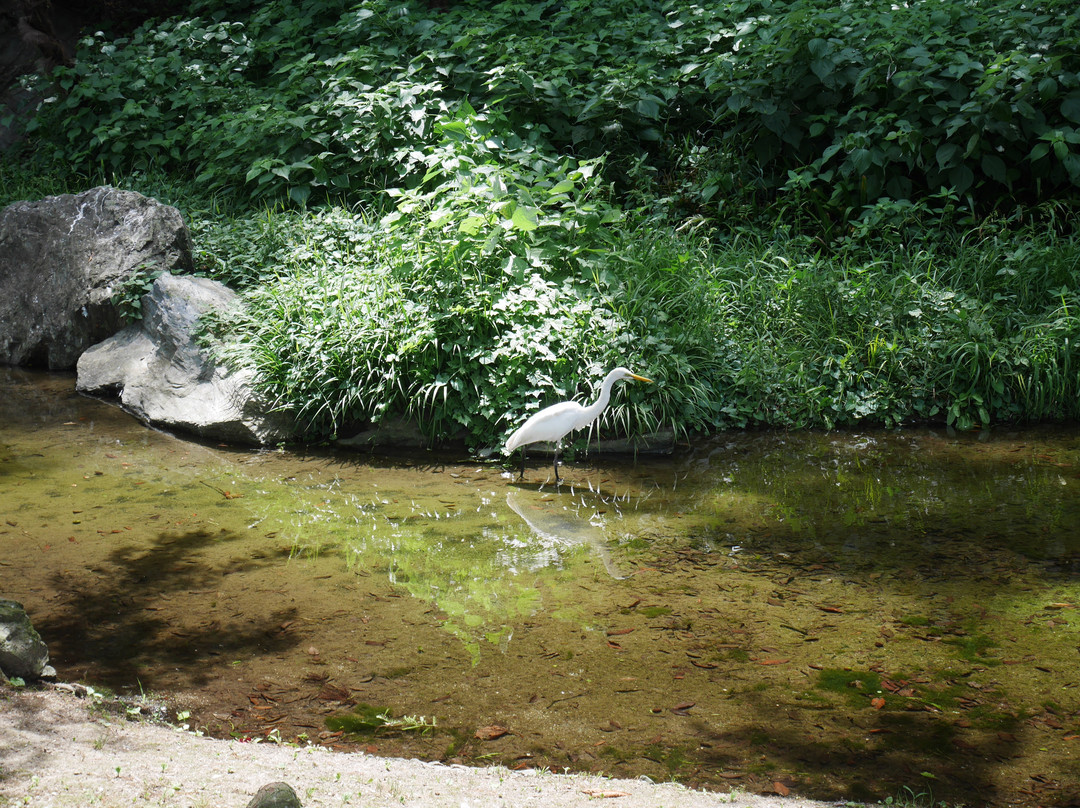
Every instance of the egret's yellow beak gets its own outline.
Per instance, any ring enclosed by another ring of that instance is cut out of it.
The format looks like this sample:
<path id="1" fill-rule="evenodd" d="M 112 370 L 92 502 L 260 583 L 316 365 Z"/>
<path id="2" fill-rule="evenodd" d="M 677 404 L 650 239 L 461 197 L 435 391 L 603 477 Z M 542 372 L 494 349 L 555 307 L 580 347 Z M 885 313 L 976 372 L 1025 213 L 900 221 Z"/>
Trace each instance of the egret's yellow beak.
<path id="1" fill-rule="evenodd" d="M 632 378 L 635 380 L 648 383 L 652 383 L 652 380 L 648 378 L 634 374 L 631 374 Z"/>

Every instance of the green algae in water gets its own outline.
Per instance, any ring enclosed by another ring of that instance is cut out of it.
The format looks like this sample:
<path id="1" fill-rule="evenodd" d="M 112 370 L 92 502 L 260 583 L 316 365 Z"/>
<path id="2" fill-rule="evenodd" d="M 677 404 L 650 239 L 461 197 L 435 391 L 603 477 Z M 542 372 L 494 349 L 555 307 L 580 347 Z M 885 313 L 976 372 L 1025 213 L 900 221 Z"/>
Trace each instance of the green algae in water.
<path id="1" fill-rule="evenodd" d="M 385 726 L 389 713 L 388 708 L 381 708 L 362 703 L 357 705 L 352 713 L 344 715 L 328 717 L 325 722 L 328 729 L 335 732 L 341 731 L 356 735 L 371 735 Z"/>
<path id="2" fill-rule="evenodd" d="M 926 617 L 918 615 L 910 615 L 902 618 L 900 622 L 904 625 L 914 627 L 928 627 L 932 625 L 930 619 Z"/>
<path id="3" fill-rule="evenodd" d="M 997 648 L 998 644 L 994 639 L 984 635 L 957 637 L 944 640 L 945 644 L 954 646 L 958 649 L 960 657 L 965 660 L 989 666 L 996 666 L 1002 664 L 1001 660 L 987 653 L 989 649 Z"/>
<path id="4" fill-rule="evenodd" d="M 876 672 L 834 669 L 825 669 L 819 672 L 817 686 L 820 689 L 841 694 L 853 701 L 862 701 L 868 696 L 882 692 L 881 681 L 881 676 Z"/>
<path id="5" fill-rule="evenodd" d="M 647 618 L 654 618 L 672 614 L 672 608 L 657 606 L 639 608 L 637 611 Z"/>
<path id="6" fill-rule="evenodd" d="M 363 703 L 359 703 L 350 714 L 328 717 L 325 722 L 328 729 L 335 732 L 339 731 L 358 736 L 371 736 L 383 731 L 417 732 L 423 735 L 429 734 L 436 726 L 436 719 L 423 716 L 406 716 L 394 719 L 389 708 L 382 708 Z"/>
<path id="7" fill-rule="evenodd" d="M 691 765 L 693 761 L 689 756 L 687 750 L 679 746 L 666 746 L 659 744 L 651 744 L 642 751 L 641 756 L 662 765 L 673 778 L 677 777 L 680 771 Z"/>

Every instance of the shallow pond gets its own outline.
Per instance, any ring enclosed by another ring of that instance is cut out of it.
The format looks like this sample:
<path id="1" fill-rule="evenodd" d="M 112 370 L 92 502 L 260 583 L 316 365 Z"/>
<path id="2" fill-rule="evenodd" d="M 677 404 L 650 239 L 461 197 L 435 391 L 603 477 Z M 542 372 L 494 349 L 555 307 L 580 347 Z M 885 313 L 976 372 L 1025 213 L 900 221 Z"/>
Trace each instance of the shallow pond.
<path id="1" fill-rule="evenodd" d="M 698 786 L 861 800 L 903 796 L 976 805 L 1075 805 L 1080 789 L 1080 427 L 954 434 L 941 429 L 846 433 L 737 433 L 697 442 L 664 459 L 592 458 L 565 466 L 560 488 L 543 458 L 531 463 L 524 483 L 498 465 L 438 454 L 391 457 L 331 453 L 249 452 L 188 441 L 143 427 L 114 406 L 75 395 L 73 377 L 0 369 L 0 595 L 24 602 L 61 676 L 125 694 L 162 696 L 192 725 L 214 735 L 308 742 L 381 754 L 680 780 Z"/>

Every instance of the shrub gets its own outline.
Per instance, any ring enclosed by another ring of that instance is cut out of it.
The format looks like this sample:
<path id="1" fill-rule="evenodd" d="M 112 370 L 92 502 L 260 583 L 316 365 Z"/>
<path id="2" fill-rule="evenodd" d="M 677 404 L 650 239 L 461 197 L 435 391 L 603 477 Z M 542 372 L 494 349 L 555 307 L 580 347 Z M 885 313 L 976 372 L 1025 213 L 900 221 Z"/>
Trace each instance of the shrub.
<path id="1" fill-rule="evenodd" d="M 88 37 L 76 66 L 56 73 L 60 92 L 45 103 L 33 128 L 37 149 L 55 162 L 40 175 L 68 186 L 71 171 L 133 183 L 185 208 L 198 246 L 198 269 L 243 290 L 248 308 L 228 334 L 230 358 L 255 368 L 275 405 L 296 414 L 314 439 L 393 414 L 413 415 L 437 439 L 464 434 L 473 446 L 490 445 L 544 403 L 591 393 L 590 384 L 618 363 L 659 379 L 657 385 L 623 389 L 600 427 L 606 432 L 638 432 L 666 424 L 682 434 L 727 425 L 825 426 L 944 417 L 961 428 L 1001 419 L 1077 417 L 1075 206 L 1078 107 L 1076 10 L 1058 0 L 1036 13 L 1018 1 L 882 7 L 803 0 L 696 5 L 618 0 L 535 3 L 466 1 L 440 12 L 412 0 L 366 0 L 346 8 L 327 0 L 278 0 L 267 4 L 201 2 L 185 16 L 142 27 L 120 42 Z M 7 172 L 4 188 L 41 187 Z"/>
<path id="2" fill-rule="evenodd" d="M 278 277 L 247 292 L 248 313 L 232 327 L 232 360 L 255 366 L 276 407 L 293 412 L 315 437 L 335 434 L 341 427 L 395 413 L 416 416 L 438 440 L 464 434 L 474 447 L 491 443 L 552 398 L 572 398 L 619 363 L 643 369 L 664 364 L 666 380 L 650 393 L 629 390 L 605 415 L 606 429 L 639 432 L 663 423 L 683 433 L 711 425 L 716 413 L 706 378 L 713 361 L 708 329 L 687 329 L 679 320 L 688 299 L 679 264 L 665 265 L 674 248 L 657 238 L 636 240 L 614 230 L 622 215 L 608 203 L 596 161 L 555 160 L 508 128 L 504 117 L 465 109 L 435 125 L 445 139 L 420 158 L 429 166 L 424 185 L 396 191 L 397 209 L 375 223 L 340 212 L 318 219 L 326 229 L 305 234 L 311 243 L 336 246 L 306 248 L 304 273 L 281 267 Z M 647 279 L 648 272 L 668 275 L 663 284 Z"/>
<path id="3" fill-rule="evenodd" d="M 729 31 L 700 69 L 700 80 L 706 87 L 725 86 L 724 106 L 717 109 L 717 123 L 738 152 L 752 150 L 770 183 L 797 193 L 798 201 L 853 219 L 879 199 L 923 200 L 945 190 L 962 198 L 978 214 L 1075 192 L 1080 181 L 1080 12 L 1072 2 L 1051 2 L 1035 8 L 1021 0 L 990 4 L 961 2 L 904 4 L 890 6 L 798 0 L 792 3 L 749 5 L 743 24 Z"/>
<path id="4" fill-rule="evenodd" d="M 1017 250 L 1010 241 L 988 236 L 951 248 L 948 253 L 895 251 L 868 257 L 823 257 L 810 243 L 744 244 L 716 256 L 714 307 L 726 316 L 717 319 L 718 341 L 734 352 L 727 365 L 737 369 L 726 391 L 747 422 L 773 425 L 835 427 L 867 422 L 894 425 L 915 421 L 942 420 L 959 428 L 1030 419 L 1064 419 L 1080 417 L 1080 323 L 1074 315 L 1080 302 L 1074 242 L 1060 242 L 1055 236 L 1028 232 L 1029 244 Z"/>

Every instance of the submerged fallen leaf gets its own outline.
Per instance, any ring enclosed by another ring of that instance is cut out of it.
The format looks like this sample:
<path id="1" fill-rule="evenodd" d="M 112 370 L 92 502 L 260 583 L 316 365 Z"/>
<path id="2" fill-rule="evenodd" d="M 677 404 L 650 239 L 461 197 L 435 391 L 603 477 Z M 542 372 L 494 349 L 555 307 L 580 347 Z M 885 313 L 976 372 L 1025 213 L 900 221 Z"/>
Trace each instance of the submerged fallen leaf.
<path id="1" fill-rule="evenodd" d="M 350 697 L 349 691 L 342 687 L 328 683 L 324 685 L 318 694 L 318 699 L 329 701 L 347 701 Z"/>
<path id="2" fill-rule="evenodd" d="M 773 784 L 773 789 L 778 795 L 782 796 L 786 796 L 790 795 L 791 791 L 786 785 L 779 781 L 775 781 Z"/>
<path id="3" fill-rule="evenodd" d="M 885 705 L 885 699 L 880 697 L 876 697 L 871 700 L 871 706 L 878 710 L 882 709 Z"/>
<path id="4" fill-rule="evenodd" d="M 509 733 L 508 729 L 504 727 L 496 725 L 489 725 L 491 726 L 481 727 L 474 732 L 474 737 L 481 740 L 493 740 L 501 737 Z"/>

